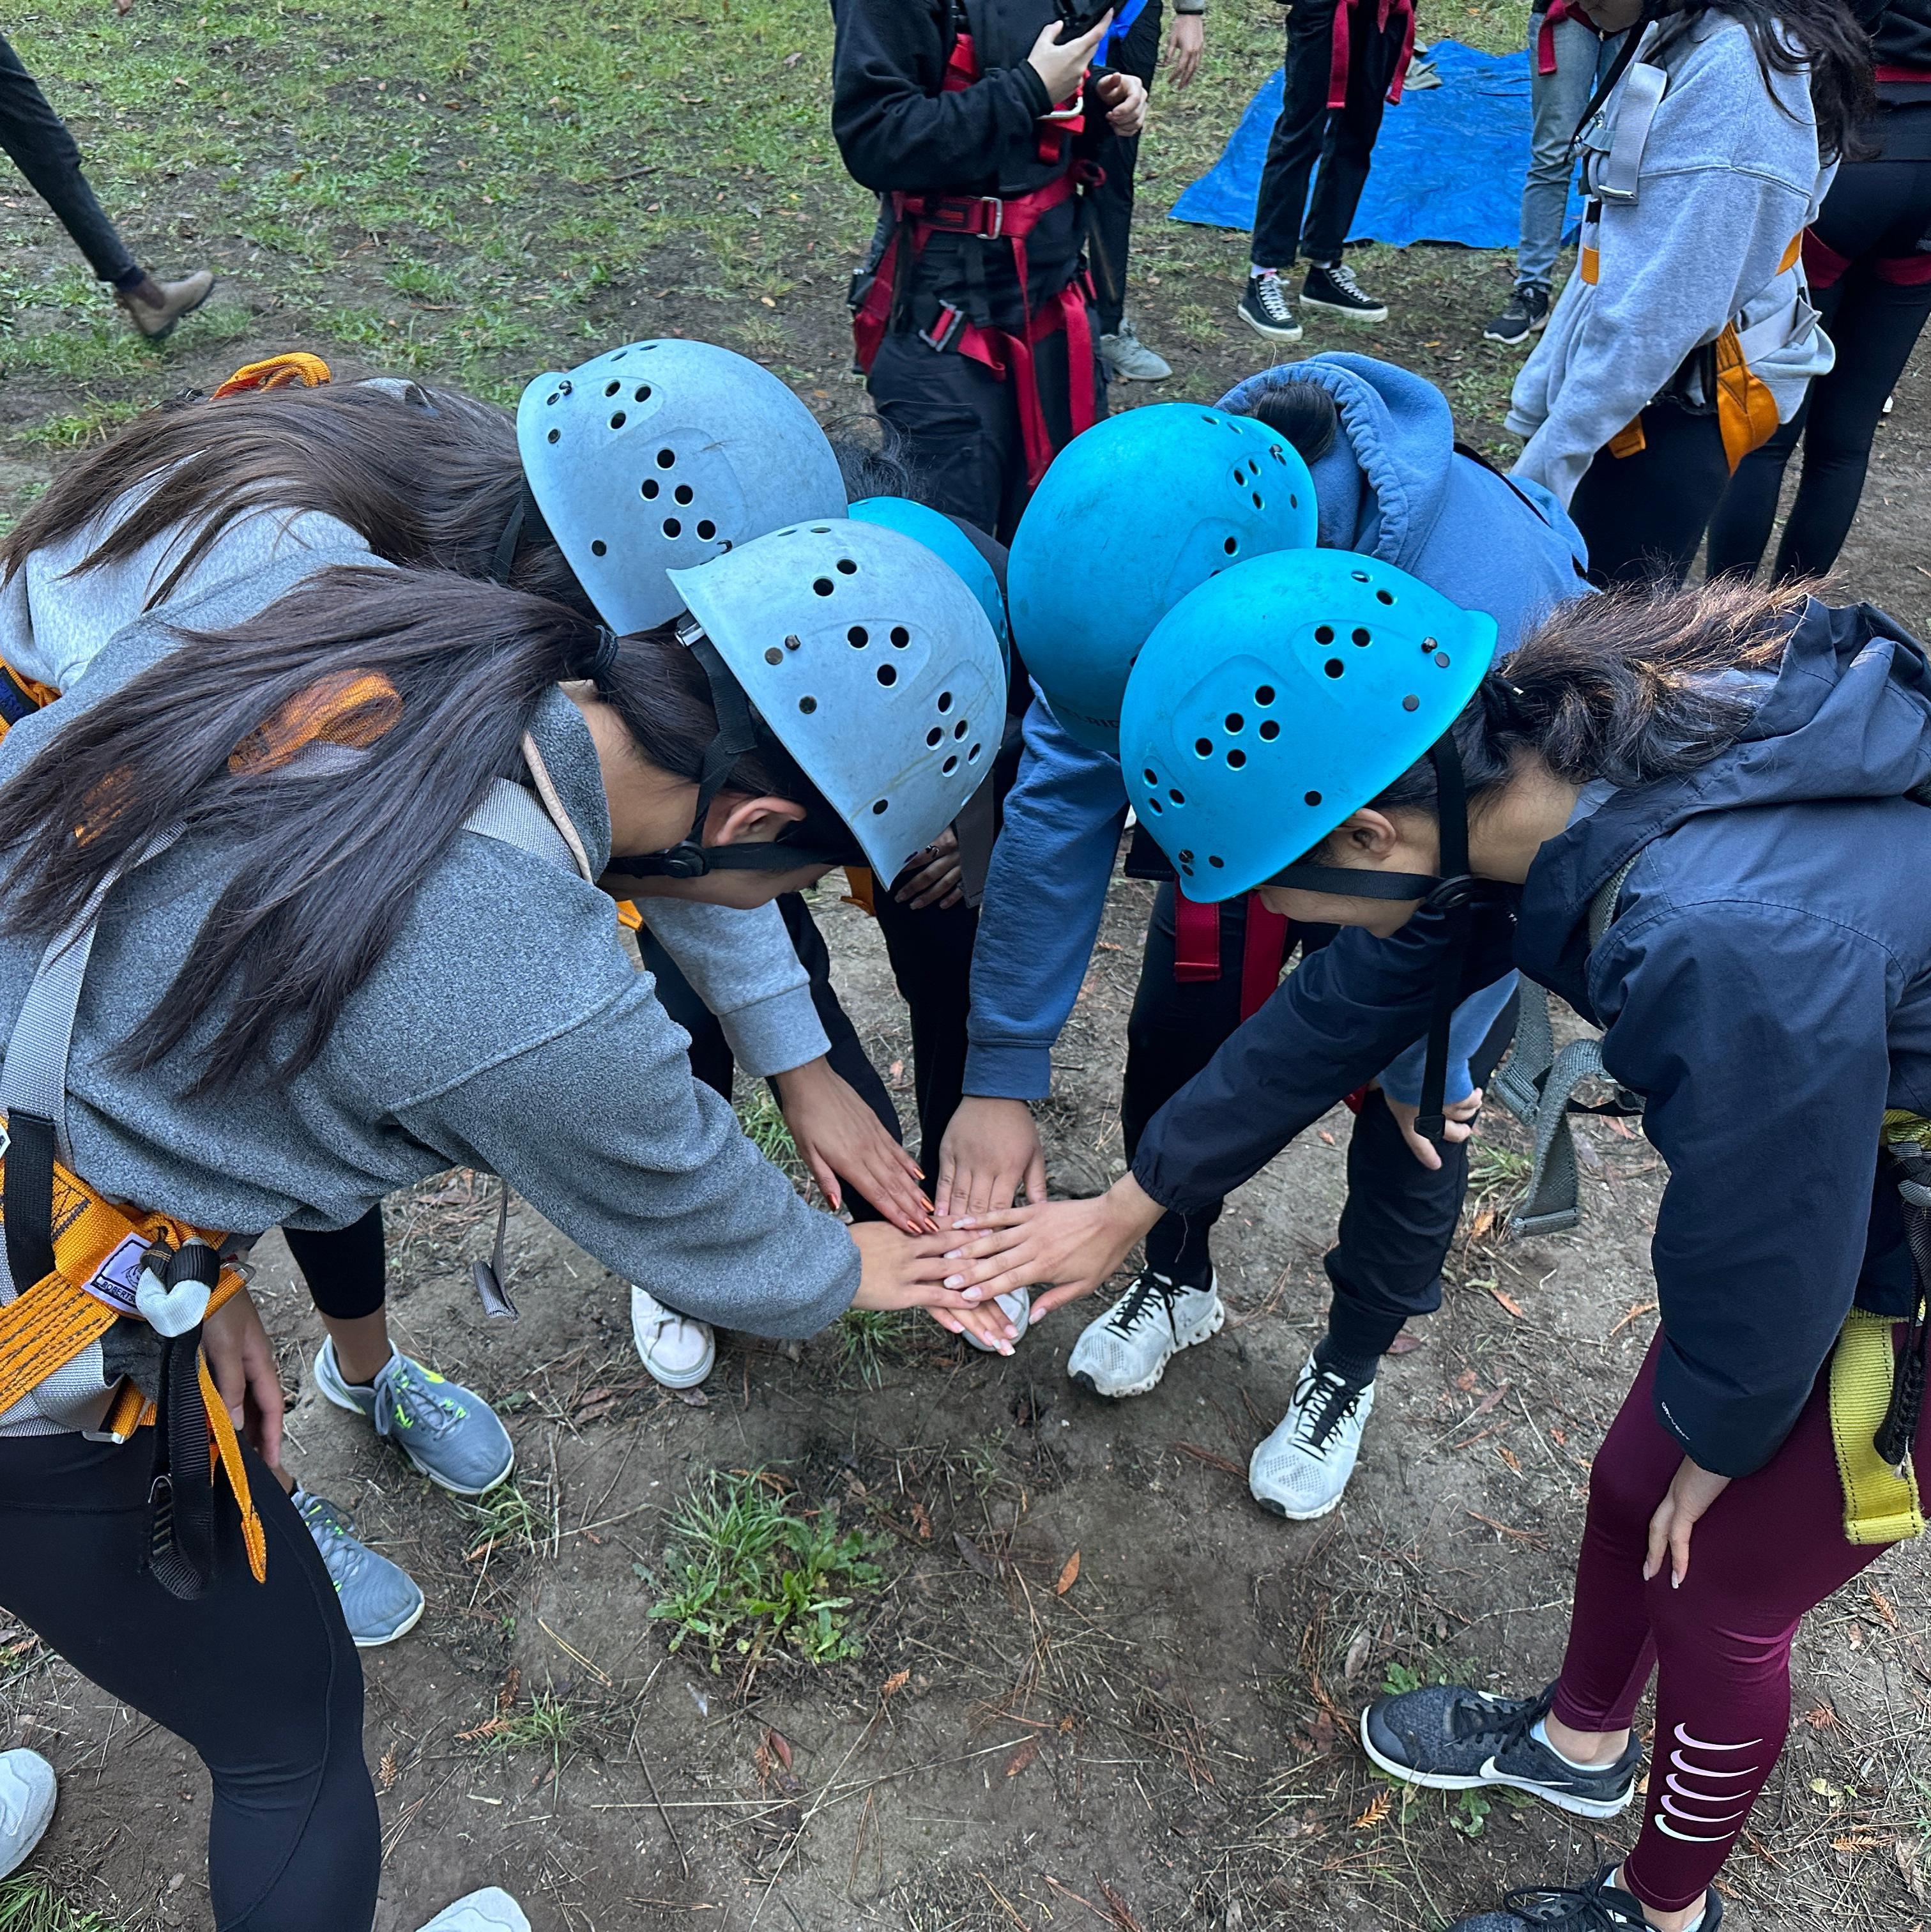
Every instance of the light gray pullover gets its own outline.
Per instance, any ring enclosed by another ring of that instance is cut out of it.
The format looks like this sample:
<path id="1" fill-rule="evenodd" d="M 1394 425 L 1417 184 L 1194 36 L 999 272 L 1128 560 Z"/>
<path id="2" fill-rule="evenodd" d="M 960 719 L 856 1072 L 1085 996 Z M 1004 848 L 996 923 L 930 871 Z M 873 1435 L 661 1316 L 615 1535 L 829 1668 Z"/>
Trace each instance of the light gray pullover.
<path id="1" fill-rule="evenodd" d="M 646 921 L 724 1029 L 734 1057 L 748 1073 L 760 1076 L 786 1071 L 825 1054 L 829 1046 L 812 1003 L 807 977 L 775 905 L 746 911 L 654 897 L 640 904 Z M 139 620 L 193 538 L 196 526 L 175 525 L 128 557 L 76 575 L 76 568 L 146 494 L 127 495 L 76 536 L 34 551 L 0 590 L 0 658 L 24 676 L 68 691 L 116 632 Z M 235 519 L 182 577 L 160 609 L 174 611 L 218 586 L 283 569 L 289 583 L 325 556 L 331 561 L 377 562 L 360 536 L 340 520 L 319 512 L 259 511 Z"/>
<path id="2" fill-rule="evenodd" d="M 496 1172 L 606 1266 L 684 1312 L 733 1328 L 790 1338 L 811 1334 L 849 1306 L 860 1276 L 856 1249 L 837 1220 L 810 1208 L 744 1137 L 727 1103 L 691 1076 L 683 1034 L 619 944 L 610 900 L 593 884 L 492 838 L 463 830 L 427 877 L 391 949 L 350 1000 L 320 1059 L 304 1072 L 211 1100 L 187 1096 L 191 1064 L 181 1054 L 136 1075 L 115 1065 L 112 1056 L 157 1002 L 227 879 L 232 862 L 214 834 L 190 835 L 118 885 L 107 900 L 79 1009 L 69 1080 L 70 1130 L 78 1171 L 104 1192 L 208 1227 L 252 1235 L 278 1225 L 325 1229 L 346 1225 L 395 1190 L 456 1163 Z M 609 860 L 610 826 L 595 750 L 580 711 L 560 690 L 541 704 L 531 731 L 570 821 L 598 870 Z M 85 708 L 174 647 L 170 626 L 150 616 L 122 629 L 60 702 L 14 728 L 0 746 L 1 784 Z M 236 624 L 314 568 L 370 561 L 358 545 L 307 551 L 170 608 L 173 620 L 201 628 Z M 0 1028 L 10 1029 L 42 948 L 38 942 L 0 934 Z M 226 1004 L 218 990 L 209 1000 L 209 1022 Z"/>

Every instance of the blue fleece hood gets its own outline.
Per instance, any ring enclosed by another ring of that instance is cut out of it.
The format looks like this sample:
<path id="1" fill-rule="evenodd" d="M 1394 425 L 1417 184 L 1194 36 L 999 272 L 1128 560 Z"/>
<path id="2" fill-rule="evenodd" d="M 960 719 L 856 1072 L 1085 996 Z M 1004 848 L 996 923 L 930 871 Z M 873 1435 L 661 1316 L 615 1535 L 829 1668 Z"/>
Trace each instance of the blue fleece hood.
<path id="1" fill-rule="evenodd" d="M 1496 619 L 1504 652 L 1555 605 L 1588 590 L 1579 573 L 1587 551 L 1576 528 L 1549 494 L 1533 484 L 1519 489 L 1474 458 L 1457 452 L 1453 414 L 1442 392 L 1423 378 L 1383 361 L 1354 354 L 1327 353 L 1264 370 L 1233 388 L 1218 405 L 1231 413 L 1252 413 L 1270 389 L 1291 382 L 1312 382 L 1327 390 L 1339 406 L 1341 430 L 1333 448 L 1312 468 L 1321 510 L 1320 544 L 1376 556 L 1416 576 L 1466 608 L 1484 610 Z"/>

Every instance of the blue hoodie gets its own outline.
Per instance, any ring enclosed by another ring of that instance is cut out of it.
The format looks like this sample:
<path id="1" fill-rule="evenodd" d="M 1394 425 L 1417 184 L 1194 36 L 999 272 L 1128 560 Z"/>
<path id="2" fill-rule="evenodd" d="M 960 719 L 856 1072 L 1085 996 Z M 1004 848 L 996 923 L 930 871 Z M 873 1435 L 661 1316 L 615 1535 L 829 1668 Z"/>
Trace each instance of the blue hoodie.
<path id="1" fill-rule="evenodd" d="M 1812 602 L 1794 631 L 1778 673 L 1738 743 L 1689 776 L 1620 791 L 1543 847 L 1519 893 L 1503 888 L 1480 920 L 1471 982 L 1513 962 L 1603 1026 L 1607 1070 L 1646 1100 L 1645 1130 L 1671 1170 L 1651 1248 L 1663 1329 L 1655 1393 L 1658 1419 L 1702 1467 L 1736 1478 L 1763 1466 L 1787 1436 L 1853 1304 L 1890 1316 L 1908 1312 L 1915 1289 L 1894 1186 L 1877 1170 L 1879 1124 L 1888 1107 L 1931 1114 L 1931 810 L 1903 794 L 1931 784 L 1931 673 L 1920 650 L 1891 620 L 1865 606 L 1835 610 Z M 1141 1185 L 1169 1208 L 1215 1198 L 1267 1161 L 1410 1031 L 1429 999 L 1439 937 L 1420 918 L 1388 943 L 1349 932 L 1309 963 L 1150 1124 L 1134 1165 Z M 1586 934 L 1595 895 L 1634 856 L 1613 925 L 1591 953 Z"/>
<path id="2" fill-rule="evenodd" d="M 1463 605 L 1493 614 L 1507 650 L 1554 604 L 1584 592 L 1582 539 L 1554 500 L 1532 484 L 1522 492 L 1477 460 L 1456 453 L 1453 416 L 1441 392 L 1420 376 L 1366 356 L 1326 353 L 1261 372 L 1223 397 L 1219 406 L 1240 413 L 1254 407 L 1268 387 L 1285 380 L 1313 380 L 1329 389 L 1340 408 L 1340 433 L 1332 450 L 1313 466 L 1323 547 L 1352 550 L 1393 562 Z M 1051 1051 L 1078 995 L 1096 939 L 1127 807 L 1119 760 L 1073 741 L 1041 701 L 1027 714 L 1023 760 L 993 857 L 973 958 L 967 1094 L 1033 1100 L 1050 1091 Z M 1513 986 L 1506 978 L 1456 1016 L 1449 1100 L 1470 1091 L 1466 1057 L 1486 1034 Z M 1420 1100 L 1421 1050 L 1416 1046 L 1380 1075 L 1388 1092 L 1412 1105 Z M 1423 1027 L 1396 1046 L 1409 1049 Z"/>

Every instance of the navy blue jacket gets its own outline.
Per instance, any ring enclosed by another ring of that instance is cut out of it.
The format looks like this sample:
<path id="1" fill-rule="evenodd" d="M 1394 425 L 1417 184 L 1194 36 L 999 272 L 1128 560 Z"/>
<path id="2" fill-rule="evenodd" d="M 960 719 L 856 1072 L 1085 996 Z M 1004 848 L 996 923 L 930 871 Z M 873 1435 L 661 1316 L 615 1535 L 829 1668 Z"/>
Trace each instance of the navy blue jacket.
<path id="1" fill-rule="evenodd" d="M 1519 893 L 1499 892 L 1480 913 L 1471 984 L 1515 964 L 1603 1027 L 1608 1070 L 1646 1100 L 1645 1130 L 1671 1168 L 1652 1248 L 1663 1334 L 1656 1393 L 1658 1418 L 1703 1467 L 1735 1477 L 1762 1467 L 1788 1434 L 1852 1304 L 1893 1315 L 1908 1308 L 1912 1282 L 1894 1188 L 1877 1171 L 1878 1132 L 1887 1106 L 1931 1113 L 1931 809 L 1904 794 L 1931 784 L 1931 671 L 1906 633 L 1868 606 L 1834 610 L 1813 602 L 1793 632 L 1783 664 L 1741 741 L 1690 776 L 1624 790 L 1543 848 Z M 1135 1176 L 1156 1201 L 1183 1210 L 1219 1198 L 1423 1024 L 1439 936 L 1420 917 L 1390 942 L 1351 932 L 1308 962 L 1151 1124 L 1135 1162 Z M 1591 955 L 1586 930 L 1595 894 L 1638 853 L 1609 932 Z"/>

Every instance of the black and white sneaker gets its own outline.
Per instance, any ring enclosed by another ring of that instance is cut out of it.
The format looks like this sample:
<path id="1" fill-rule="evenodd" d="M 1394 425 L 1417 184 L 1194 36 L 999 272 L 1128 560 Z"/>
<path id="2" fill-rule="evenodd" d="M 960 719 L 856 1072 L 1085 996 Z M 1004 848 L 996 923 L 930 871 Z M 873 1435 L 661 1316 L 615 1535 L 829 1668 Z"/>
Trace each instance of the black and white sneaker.
<path id="1" fill-rule="evenodd" d="M 1174 1354 L 1209 1339 L 1222 1328 L 1225 1318 L 1215 1279 L 1204 1287 L 1178 1283 L 1150 1268 L 1142 1270 L 1124 1294 L 1105 1313 L 1088 1324 L 1069 1355 L 1066 1370 L 1069 1379 L 1098 1395 L 1115 1399 L 1147 1393 L 1156 1385 Z"/>
<path id="2" fill-rule="evenodd" d="M 1546 326 L 1551 311 L 1551 299 L 1548 290 L 1534 284 L 1523 284 L 1516 287 L 1505 309 L 1484 328 L 1483 339 L 1511 346 L 1520 344 Z"/>
<path id="3" fill-rule="evenodd" d="M 1300 298 L 1305 307 L 1326 310 L 1363 322 L 1378 322 L 1387 320 L 1388 310 L 1363 290 L 1352 272 L 1344 262 L 1330 265 L 1310 263 Z"/>
<path id="4" fill-rule="evenodd" d="M 1294 316 L 1289 294 L 1276 271 L 1269 270 L 1251 275 L 1236 314 L 1255 332 L 1268 340 L 1286 344 L 1300 340 L 1303 334 L 1302 327 Z"/>
<path id="5" fill-rule="evenodd" d="M 1510 1891 L 1500 1907 L 1458 1920 L 1447 1932 L 1649 1932 L 1649 1922 L 1638 1899 L 1612 1882 L 1620 1874 L 1619 1868 L 1611 1865 L 1582 1888 L 1534 1887 Z M 1705 1894 L 1705 1912 L 1697 1932 L 1718 1932 L 1723 1918 L 1722 1900 L 1713 1888 Z"/>
<path id="6" fill-rule="evenodd" d="M 1599 1768 L 1579 1770 L 1530 1734 L 1552 1707 L 1553 1685 L 1535 1698 L 1510 1698 L 1464 1686 L 1428 1686 L 1379 1700 L 1363 1712 L 1360 1729 L 1364 1750 L 1377 1766 L 1402 1781 L 1432 1789 L 1458 1790 L 1499 1785 L 1526 1792 L 1574 1815 L 1602 1820 L 1618 1815 L 1632 1802 L 1642 1747 L 1634 1735 L 1621 1758 Z"/>
<path id="7" fill-rule="evenodd" d="M 1375 1384 L 1356 1384 L 1310 1356 L 1297 1381 L 1291 1405 L 1282 1422 L 1255 1448 L 1249 1462 L 1250 1491 L 1264 1508 L 1291 1521 L 1309 1521 L 1328 1515 L 1339 1504 L 1358 1460 L 1363 1430 L 1375 1402 Z"/>

